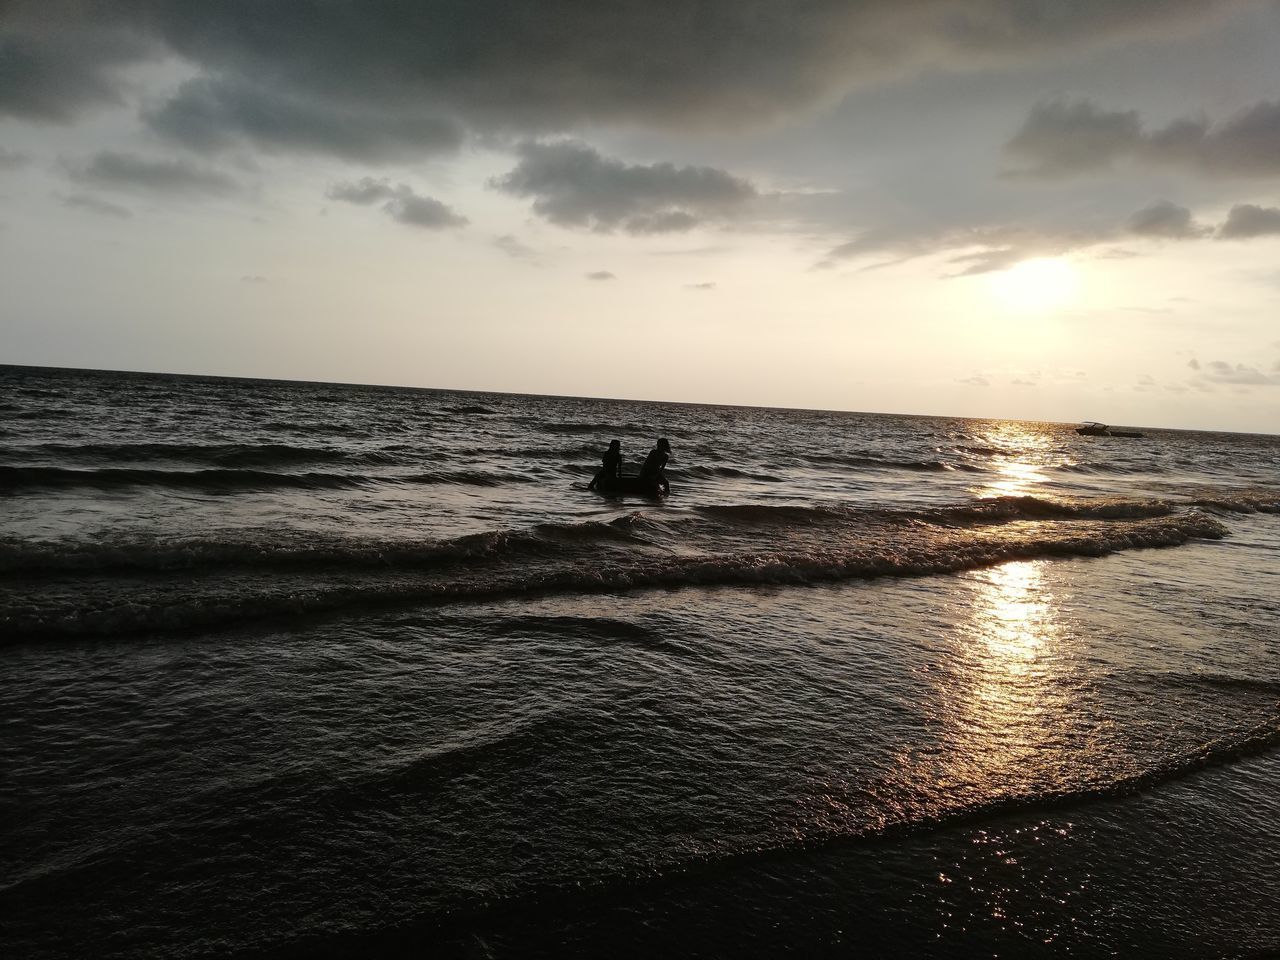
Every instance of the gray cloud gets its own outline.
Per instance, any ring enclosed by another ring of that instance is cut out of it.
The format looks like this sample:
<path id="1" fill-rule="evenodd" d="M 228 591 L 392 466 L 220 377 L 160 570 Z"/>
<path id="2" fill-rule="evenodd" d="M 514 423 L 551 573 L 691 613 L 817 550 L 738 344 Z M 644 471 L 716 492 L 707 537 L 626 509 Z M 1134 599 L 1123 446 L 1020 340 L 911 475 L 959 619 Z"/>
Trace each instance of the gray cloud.
<path id="1" fill-rule="evenodd" d="M 265 276 L 253 274 L 255 275 L 244 275 L 240 277 L 240 282 L 253 285 L 260 285 L 268 282 Z"/>
<path id="2" fill-rule="evenodd" d="M 1176 120 L 1162 128 L 1146 131 L 1136 111 L 1106 111 L 1086 99 L 1049 101 L 1035 105 L 1021 128 L 1005 146 L 1006 153 L 1020 164 L 1012 172 L 1017 176 L 1052 179 L 1108 169 L 1121 160 L 1178 168 L 1211 177 L 1270 177 L 1280 175 L 1280 101 L 1260 101 L 1215 126 L 1203 118 Z"/>
<path id="3" fill-rule="evenodd" d="M 418 196 L 411 193 L 390 201 L 384 207 L 394 220 L 407 225 L 431 229 L 439 229 L 464 226 L 469 222 L 466 218 L 455 213 L 452 209 L 442 202 L 433 198 Z"/>
<path id="4" fill-rule="evenodd" d="M 66 207 L 86 210 L 99 215 L 122 219 L 132 218 L 132 212 L 126 208 L 91 195 L 77 193 L 59 197 L 61 203 Z"/>
<path id="5" fill-rule="evenodd" d="M 1134 213 L 1127 222 L 1127 228 L 1130 233 L 1144 237 L 1170 239 L 1188 239 L 1203 236 L 1210 231 L 1195 222 L 1189 209 L 1168 201 L 1159 201 Z"/>
<path id="6" fill-rule="evenodd" d="M 373 162 L 411 158 L 424 154 L 456 149 L 462 141 L 462 130 L 456 122 L 409 109 L 372 103 L 352 105 L 266 89 L 242 82 L 202 78 L 186 82 L 172 99 L 147 114 L 147 123 L 157 132 L 196 150 L 219 151 L 247 142 L 269 151 L 325 152 L 350 160 Z"/>
<path id="7" fill-rule="evenodd" d="M 72 179 L 104 188 L 126 190 L 178 197 L 224 197 L 240 192 L 239 184 L 227 175 L 184 159 L 147 159 L 131 154 L 105 151 L 95 155 L 87 164 L 72 170 Z"/>
<path id="8" fill-rule="evenodd" d="M 1270 208 L 1249 204 L 1238 204 L 1231 208 L 1225 221 L 1218 230 L 1218 237 L 1225 239 L 1244 239 L 1272 235 L 1280 235 L 1280 208 Z"/>
<path id="9" fill-rule="evenodd" d="M 1017 171 L 1021 175 L 1047 177 L 1066 176 L 1109 166 L 1118 157 L 1131 150 L 1142 139 L 1141 122 L 1136 111 L 1120 112 L 1103 111 L 1087 100 L 1069 101 L 1055 100 L 1035 105 L 1021 128 L 1005 146 L 1006 153 L 1027 162 L 1028 166 Z"/>
<path id="10" fill-rule="evenodd" d="M 330 199 L 361 205 L 367 205 L 380 201 L 392 199 L 397 195 L 397 191 L 411 191 L 407 186 L 401 185 L 397 188 L 385 180 L 376 180 L 369 177 L 365 177 L 360 180 L 333 184 L 325 195 Z"/>
<path id="11" fill-rule="evenodd" d="M 1233 365 L 1225 361 L 1217 360 L 1203 364 L 1202 375 L 1210 382 L 1246 386 L 1256 385 L 1271 386 L 1280 386 L 1280 374 L 1266 374 L 1254 367 L 1238 364 Z"/>
<path id="12" fill-rule="evenodd" d="M 406 184 L 392 184 L 388 181 L 365 177 L 358 181 L 338 183 L 331 186 L 325 195 L 330 199 L 365 206 L 381 202 L 381 209 L 394 220 L 406 225 L 430 229 L 442 229 L 467 225 L 469 221 L 439 200 L 417 194 Z"/>
<path id="13" fill-rule="evenodd" d="M 1194 357 L 1187 363 L 1188 367 L 1194 370 L 1200 370 L 1201 366 L 1198 360 Z"/>
<path id="14" fill-rule="evenodd" d="M 25 154 L 20 152 L 8 150 L 0 145 L 0 170 L 10 170 L 19 168 L 25 166 L 30 162 L 30 158 Z"/>
<path id="15" fill-rule="evenodd" d="M 702 291 L 707 291 L 715 289 L 717 285 L 715 282 L 699 282 L 686 285 L 687 289 Z"/>
<path id="16" fill-rule="evenodd" d="M 573 140 L 550 143 L 526 142 L 519 147 L 520 161 L 513 170 L 491 182 L 494 187 L 513 196 L 533 199 L 534 213 L 558 225 L 608 232 L 620 228 L 636 235 L 687 230 L 706 219 L 723 219 L 738 213 L 758 194 L 750 183 L 713 167 L 675 166 L 669 163 L 631 165 L 603 156 L 587 145 Z"/>
<path id="17" fill-rule="evenodd" d="M 602 270 L 590 272 L 585 275 L 587 279 L 595 281 L 607 281 L 616 279 L 616 275 L 609 271 Z"/>
<path id="18" fill-rule="evenodd" d="M 163 50 L 190 61 L 205 75 L 151 115 L 158 128 L 188 142 L 220 145 L 238 137 L 272 148 L 331 150 L 363 158 L 449 145 L 449 118 L 475 129 L 547 132 L 599 121 L 737 127 L 768 122 L 839 97 L 853 87 L 921 69 L 985 67 L 1019 63 L 1077 47 L 1182 28 L 1250 0 L 1127 0 L 1123 5 L 1092 0 L 863 0 L 808 0 L 800 6 L 759 0 L 706 0 L 697 4 L 566 2 L 534 6 L 503 0 L 446 0 L 411 5 L 399 0 L 307 0 L 266 4 L 253 0 L 192 3 L 187 0 L 10 0 L 0 41 L 5 47 L 1 109 L 21 115 L 63 120 L 81 106 L 118 98 L 117 67 Z M 338 128 L 343 117 L 357 125 L 351 136 Z"/>
<path id="19" fill-rule="evenodd" d="M 988 377 L 984 375 L 979 374 L 958 380 L 960 383 L 972 386 L 986 387 L 990 387 L 990 381 Z"/>

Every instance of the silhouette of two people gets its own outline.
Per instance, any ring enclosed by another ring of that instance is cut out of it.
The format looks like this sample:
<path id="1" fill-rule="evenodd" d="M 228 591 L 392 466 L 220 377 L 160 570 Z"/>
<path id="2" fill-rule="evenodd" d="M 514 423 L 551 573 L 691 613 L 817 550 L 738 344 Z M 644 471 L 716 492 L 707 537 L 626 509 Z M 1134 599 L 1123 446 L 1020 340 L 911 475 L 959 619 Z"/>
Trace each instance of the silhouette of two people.
<path id="1" fill-rule="evenodd" d="M 637 477 L 624 476 L 622 472 L 622 456 L 619 440 L 612 440 L 602 457 L 602 466 L 589 485 L 588 489 L 603 492 L 642 492 L 661 491 L 664 495 L 669 493 L 669 483 L 665 475 L 665 468 L 670 459 L 670 442 L 665 438 L 660 438 L 646 458 Z"/>

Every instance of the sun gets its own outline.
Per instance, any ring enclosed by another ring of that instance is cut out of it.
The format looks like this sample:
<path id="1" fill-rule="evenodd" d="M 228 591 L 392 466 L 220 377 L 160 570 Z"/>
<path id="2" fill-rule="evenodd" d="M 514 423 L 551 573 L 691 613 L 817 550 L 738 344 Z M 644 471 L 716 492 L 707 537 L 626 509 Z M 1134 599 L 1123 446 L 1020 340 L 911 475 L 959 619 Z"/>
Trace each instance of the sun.
<path id="1" fill-rule="evenodd" d="M 1041 312 L 1053 310 L 1067 305 L 1075 299 L 1080 284 L 1076 268 L 1070 261 L 1055 256 L 1025 260 L 1008 269 L 992 276 L 991 289 L 996 299 L 1008 308 L 1024 312 Z"/>

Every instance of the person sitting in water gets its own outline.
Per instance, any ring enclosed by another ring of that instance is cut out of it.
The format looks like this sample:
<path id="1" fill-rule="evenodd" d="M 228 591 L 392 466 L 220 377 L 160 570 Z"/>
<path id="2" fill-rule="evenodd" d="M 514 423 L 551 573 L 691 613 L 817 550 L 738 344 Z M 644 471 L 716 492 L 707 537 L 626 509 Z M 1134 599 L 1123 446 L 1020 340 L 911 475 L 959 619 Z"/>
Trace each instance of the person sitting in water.
<path id="1" fill-rule="evenodd" d="M 597 473 L 589 485 L 588 490 L 606 490 L 616 486 L 618 479 L 621 475 L 622 459 L 620 448 L 620 441 L 615 439 L 611 441 L 608 448 L 602 457 L 602 467 Z"/>
<path id="2" fill-rule="evenodd" d="M 650 451 L 640 470 L 640 478 L 643 483 L 654 484 L 665 494 L 669 494 L 669 483 L 664 473 L 665 467 L 669 461 L 671 448 L 669 441 L 665 438 L 659 438 L 654 449 Z"/>

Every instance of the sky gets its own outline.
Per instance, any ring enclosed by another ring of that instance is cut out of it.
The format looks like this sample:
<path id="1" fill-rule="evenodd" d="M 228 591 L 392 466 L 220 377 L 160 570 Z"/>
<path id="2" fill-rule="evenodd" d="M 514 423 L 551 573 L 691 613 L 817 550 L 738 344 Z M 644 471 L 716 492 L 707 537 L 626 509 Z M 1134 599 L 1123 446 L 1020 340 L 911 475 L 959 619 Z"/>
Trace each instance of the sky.
<path id="1" fill-rule="evenodd" d="M 0 21 L 0 362 L 660 400 L 1280 432 L 1280 3 L 1275 0 L 685 0 L 434 0 L 219 0 L 6 0 Z"/>

